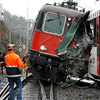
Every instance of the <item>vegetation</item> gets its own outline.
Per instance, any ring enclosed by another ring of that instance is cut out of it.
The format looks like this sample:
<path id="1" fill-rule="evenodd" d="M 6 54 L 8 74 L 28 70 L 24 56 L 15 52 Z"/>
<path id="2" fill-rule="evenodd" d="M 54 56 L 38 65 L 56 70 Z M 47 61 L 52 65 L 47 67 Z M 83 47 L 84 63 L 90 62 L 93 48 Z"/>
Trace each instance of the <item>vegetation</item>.
<path id="1" fill-rule="evenodd" d="M 26 45 L 26 19 L 21 16 L 20 17 L 15 15 L 11 15 L 10 12 L 9 12 L 6 10 L 4 10 L 4 12 L 3 16 L 4 16 L 3 20 L 0 20 L 0 51 L 2 52 L 6 52 L 6 47 L 9 42 L 10 44 L 10 40 L 12 44 L 15 44 L 15 51 L 16 53 L 21 55 L 21 56 L 27 51 L 24 49 L 21 50 L 23 51 L 19 52 L 19 46 L 21 45 L 23 48 L 23 45 Z M 32 27 L 30 27 L 29 34 L 30 35 L 28 36 L 31 37 L 32 33 Z M 11 39 L 9 38 L 10 36 L 11 33 Z M 29 37 L 29 40 L 30 42 L 30 40 L 31 39 Z M 29 24 L 31 24 L 30 22 Z"/>
<path id="2" fill-rule="evenodd" d="M 9 31 L 4 22 L 1 20 L 0 23 L 0 51 L 2 52 L 6 52 L 6 48 L 8 41 Z"/>

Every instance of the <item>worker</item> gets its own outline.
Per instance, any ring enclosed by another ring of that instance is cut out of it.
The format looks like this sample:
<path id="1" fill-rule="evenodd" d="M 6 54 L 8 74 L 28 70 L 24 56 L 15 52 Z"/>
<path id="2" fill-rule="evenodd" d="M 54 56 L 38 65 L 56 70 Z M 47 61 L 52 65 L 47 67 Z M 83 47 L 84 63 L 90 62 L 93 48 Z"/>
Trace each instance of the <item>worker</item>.
<path id="1" fill-rule="evenodd" d="M 5 56 L 6 70 L 7 75 L 10 87 L 9 88 L 10 100 L 14 100 L 14 95 L 13 91 L 14 83 L 16 83 L 17 87 L 17 100 L 22 100 L 22 87 L 21 80 L 20 76 L 21 78 L 22 65 L 22 61 L 19 56 L 20 55 L 15 54 L 14 51 L 14 45 L 12 44 L 8 44 L 7 46 L 8 54 Z"/>
<path id="2" fill-rule="evenodd" d="M 25 64 L 28 57 L 28 56 L 29 55 L 25 54 L 22 60 L 23 62 L 24 68 L 25 70 Z"/>
<path id="3" fill-rule="evenodd" d="M 26 78 L 29 70 L 29 66 L 28 62 L 29 58 L 28 54 L 26 53 L 23 58 L 22 60 L 23 62 L 23 69 L 24 67 L 23 74 L 24 78 Z"/>

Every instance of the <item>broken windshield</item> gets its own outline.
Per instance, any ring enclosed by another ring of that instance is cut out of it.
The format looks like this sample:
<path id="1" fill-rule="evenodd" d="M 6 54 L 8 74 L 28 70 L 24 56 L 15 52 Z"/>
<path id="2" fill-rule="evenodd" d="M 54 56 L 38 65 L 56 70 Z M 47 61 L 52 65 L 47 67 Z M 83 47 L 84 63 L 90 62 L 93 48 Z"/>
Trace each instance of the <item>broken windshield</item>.
<path id="1" fill-rule="evenodd" d="M 50 33 L 59 34 L 57 35 L 62 35 L 64 28 L 65 20 L 65 16 L 58 14 L 48 12 L 46 15 L 46 17 L 44 21 L 43 31 L 45 31 Z"/>

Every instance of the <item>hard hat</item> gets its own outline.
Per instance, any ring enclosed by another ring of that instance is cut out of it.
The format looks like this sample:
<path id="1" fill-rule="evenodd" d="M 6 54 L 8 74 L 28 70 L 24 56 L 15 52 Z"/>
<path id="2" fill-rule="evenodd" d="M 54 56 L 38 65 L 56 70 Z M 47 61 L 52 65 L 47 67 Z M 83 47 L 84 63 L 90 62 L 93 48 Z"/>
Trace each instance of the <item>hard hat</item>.
<path id="1" fill-rule="evenodd" d="M 10 49 L 13 49 L 14 45 L 12 44 L 8 44 L 7 47 L 8 51 Z"/>

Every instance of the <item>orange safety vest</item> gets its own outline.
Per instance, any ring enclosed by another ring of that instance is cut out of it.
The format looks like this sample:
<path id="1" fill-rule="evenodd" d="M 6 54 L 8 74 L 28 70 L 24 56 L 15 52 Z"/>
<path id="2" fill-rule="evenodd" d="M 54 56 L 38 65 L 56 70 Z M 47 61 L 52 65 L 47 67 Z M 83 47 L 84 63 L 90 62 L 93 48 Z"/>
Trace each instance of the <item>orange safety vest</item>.
<path id="1" fill-rule="evenodd" d="M 19 56 L 12 51 L 9 51 L 7 55 L 5 57 L 6 69 L 7 77 L 20 77 L 21 75 L 22 65 L 22 61 Z"/>

